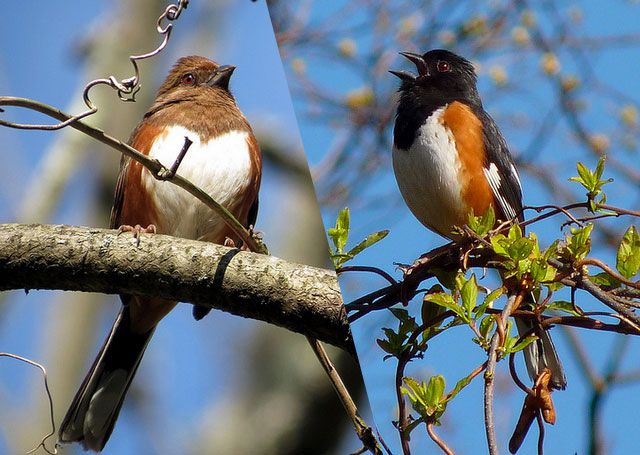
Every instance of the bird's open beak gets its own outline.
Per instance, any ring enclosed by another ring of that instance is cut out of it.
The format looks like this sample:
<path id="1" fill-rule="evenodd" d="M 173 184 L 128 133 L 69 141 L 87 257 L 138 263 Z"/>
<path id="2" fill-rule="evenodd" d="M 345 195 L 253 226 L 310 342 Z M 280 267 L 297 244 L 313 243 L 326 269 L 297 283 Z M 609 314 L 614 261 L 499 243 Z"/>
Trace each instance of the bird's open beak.
<path id="1" fill-rule="evenodd" d="M 236 68 L 235 66 L 229 65 L 224 65 L 219 67 L 215 71 L 205 84 L 211 87 L 220 87 L 226 89 L 228 89 L 231 76 Z"/>
<path id="2" fill-rule="evenodd" d="M 409 52 L 400 52 L 400 54 L 415 64 L 418 71 L 419 76 L 429 76 L 428 68 L 426 63 L 421 55 Z M 417 76 L 407 71 L 388 71 L 403 80 L 414 81 L 417 79 Z"/>

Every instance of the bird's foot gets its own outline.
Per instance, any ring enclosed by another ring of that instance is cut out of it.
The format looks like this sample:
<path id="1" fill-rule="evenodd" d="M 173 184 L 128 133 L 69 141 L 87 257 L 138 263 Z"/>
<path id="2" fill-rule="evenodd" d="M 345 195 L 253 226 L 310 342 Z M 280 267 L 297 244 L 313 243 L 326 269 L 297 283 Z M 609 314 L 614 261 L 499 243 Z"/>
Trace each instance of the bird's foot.
<path id="1" fill-rule="evenodd" d="M 224 241 L 223 246 L 231 248 L 236 248 L 236 244 L 234 240 L 232 238 L 228 237 L 226 237 Z"/>
<path id="2" fill-rule="evenodd" d="M 149 225 L 145 228 L 137 224 L 135 226 L 127 225 L 121 225 L 118 229 L 118 235 L 125 232 L 132 232 L 136 241 L 136 246 L 139 246 L 140 242 L 140 238 L 141 234 L 146 233 L 155 234 L 157 231 L 156 226 L 152 224 Z"/>

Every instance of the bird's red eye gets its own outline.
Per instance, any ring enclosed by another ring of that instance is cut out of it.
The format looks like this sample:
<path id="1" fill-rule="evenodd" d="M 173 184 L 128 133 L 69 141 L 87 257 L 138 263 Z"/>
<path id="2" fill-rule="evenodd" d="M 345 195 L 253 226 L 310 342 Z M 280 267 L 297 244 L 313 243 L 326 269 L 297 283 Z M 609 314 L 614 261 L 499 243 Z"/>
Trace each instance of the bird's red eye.
<path id="1" fill-rule="evenodd" d="M 187 85 L 193 85 L 195 82 L 195 78 L 193 74 L 189 73 L 183 75 L 181 81 L 182 84 Z"/>
<path id="2" fill-rule="evenodd" d="M 442 73 L 451 71 L 451 68 L 448 62 L 442 60 L 437 62 L 437 70 Z"/>

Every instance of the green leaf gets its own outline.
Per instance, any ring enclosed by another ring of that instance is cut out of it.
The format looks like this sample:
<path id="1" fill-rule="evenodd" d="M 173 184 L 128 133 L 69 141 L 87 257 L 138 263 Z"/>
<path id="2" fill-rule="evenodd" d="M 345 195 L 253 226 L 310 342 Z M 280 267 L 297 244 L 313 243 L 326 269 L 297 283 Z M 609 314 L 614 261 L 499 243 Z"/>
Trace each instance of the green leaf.
<path id="1" fill-rule="evenodd" d="M 419 383 L 411 377 L 404 377 L 403 380 L 406 386 L 401 386 L 401 392 L 408 397 L 413 409 L 420 415 L 425 418 L 428 418 L 431 414 L 428 409 L 427 405 L 426 396 L 427 392 L 426 391 L 427 385 L 423 382 Z"/>
<path id="2" fill-rule="evenodd" d="M 450 290 L 456 289 L 456 280 L 458 273 L 456 270 L 439 268 L 433 268 L 431 271 L 441 284 L 446 288 Z"/>
<path id="3" fill-rule="evenodd" d="M 376 341 L 379 347 L 386 353 L 394 355 L 395 353 L 394 347 L 391 344 L 388 340 L 380 339 L 376 339 Z"/>
<path id="4" fill-rule="evenodd" d="M 559 291 L 561 289 L 565 287 L 565 286 L 563 283 L 559 282 L 548 282 L 550 283 L 545 283 L 544 286 L 553 292 Z"/>
<path id="5" fill-rule="evenodd" d="M 542 259 L 538 259 L 540 260 L 532 261 L 530 270 L 532 279 L 538 283 L 543 282 L 547 282 L 551 281 L 555 278 L 556 274 L 556 269 L 552 266 Z"/>
<path id="6" fill-rule="evenodd" d="M 566 249 L 571 260 L 581 260 L 589 253 L 591 246 L 590 236 L 593 229 L 593 224 L 590 223 L 581 228 L 571 228 L 571 235 L 567 236 Z"/>
<path id="7" fill-rule="evenodd" d="M 510 258 L 515 261 L 520 261 L 529 257 L 532 252 L 534 248 L 534 243 L 529 239 L 525 237 L 522 237 L 515 240 L 507 249 Z"/>
<path id="8" fill-rule="evenodd" d="M 555 240 L 545 251 L 542 258 L 545 262 L 549 260 L 551 257 L 556 255 L 560 241 L 559 240 Z"/>
<path id="9" fill-rule="evenodd" d="M 365 249 L 373 245 L 381 240 L 387 236 L 390 230 L 383 230 L 368 235 L 366 238 L 346 253 L 352 258 L 354 257 Z"/>
<path id="10" fill-rule="evenodd" d="M 505 257 L 509 257 L 509 254 L 507 252 L 507 248 L 511 242 L 509 240 L 504 234 L 498 234 L 490 238 L 490 241 L 492 245 L 493 249 L 495 253 Z"/>
<path id="11" fill-rule="evenodd" d="M 511 336 L 512 321 L 510 318 L 507 322 L 504 332 L 504 342 L 502 348 L 499 349 L 500 358 L 504 358 L 506 354 L 510 353 L 513 348 L 518 340 L 519 336 Z"/>
<path id="12" fill-rule="evenodd" d="M 406 309 L 402 308 L 389 308 L 389 310 L 396 318 L 402 322 L 403 322 L 409 319 L 409 313 Z"/>
<path id="13" fill-rule="evenodd" d="M 473 314 L 473 310 L 475 307 L 477 302 L 478 290 L 475 274 L 472 274 L 470 278 L 462 285 L 461 292 L 462 305 L 466 312 L 468 319 L 471 319 Z"/>
<path id="14" fill-rule="evenodd" d="M 408 377 L 404 377 L 403 381 L 407 387 L 401 387 L 403 393 L 408 396 L 409 399 L 413 406 L 414 402 L 421 403 L 424 407 L 426 404 L 424 397 L 425 393 L 421 384 L 416 381 L 412 378 Z"/>
<path id="15" fill-rule="evenodd" d="M 489 315 L 485 317 L 484 317 L 481 322 L 479 327 L 479 331 L 482 336 L 483 336 L 485 340 L 487 340 L 490 333 L 495 324 L 495 318 L 493 315 Z"/>
<path id="16" fill-rule="evenodd" d="M 512 353 L 517 352 L 522 350 L 532 343 L 536 340 L 538 339 L 538 337 L 534 335 L 530 335 L 521 340 L 513 345 L 511 347 L 507 352 L 508 354 Z M 514 341 L 515 340 L 519 339 L 517 337 L 513 337 Z"/>
<path id="17" fill-rule="evenodd" d="M 495 211 L 491 205 L 483 215 L 479 216 L 474 216 L 473 212 L 470 212 L 468 222 L 468 226 L 471 230 L 477 234 L 482 237 L 486 235 L 495 225 L 496 220 L 495 215 Z"/>
<path id="18" fill-rule="evenodd" d="M 595 284 L 602 287 L 607 288 L 616 288 L 621 285 L 620 281 L 605 272 L 602 272 L 595 275 L 590 276 L 589 279 Z"/>
<path id="19" fill-rule="evenodd" d="M 350 213 L 348 207 L 345 207 L 339 214 L 336 220 L 334 227 L 328 229 L 327 233 L 334 246 L 330 253 L 335 269 L 341 266 L 346 262 L 354 258 L 355 256 L 384 238 L 388 235 L 389 231 L 387 230 L 380 231 L 370 234 L 362 241 L 345 253 L 344 250 L 348 241 L 350 226 Z"/>
<path id="20" fill-rule="evenodd" d="M 410 316 L 407 310 L 403 308 L 390 308 L 389 310 L 400 322 L 397 334 L 406 337 L 418 327 L 414 317 Z"/>
<path id="21" fill-rule="evenodd" d="M 335 247 L 336 253 L 342 253 L 347 242 L 349 233 L 350 215 L 348 207 L 345 207 L 339 214 L 336 220 L 334 228 L 328 228 L 328 234 L 332 241 Z"/>
<path id="22" fill-rule="evenodd" d="M 505 288 L 501 287 L 496 289 L 487 295 L 484 300 L 482 304 L 477 308 L 476 313 L 476 318 L 481 317 L 489 306 L 504 293 L 504 289 Z"/>
<path id="23" fill-rule="evenodd" d="M 572 177 L 568 180 L 581 184 L 587 191 L 587 196 L 591 212 L 594 212 L 598 210 L 595 198 L 602 192 L 602 188 L 604 185 L 613 181 L 613 179 L 602 179 L 602 175 L 604 171 L 604 166 L 606 157 L 603 153 L 599 159 L 595 171 L 589 170 L 583 163 L 579 162 L 577 164 L 578 177 Z M 606 200 L 603 193 L 601 200 L 600 201 Z"/>
<path id="24" fill-rule="evenodd" d="M 540 258 L 541 254 L 538 240 L 537 236 L 534 232 L 530 232 L 527 237 L 531 241 L 533 245 L 533 249 L 530 255 L 531 256 L 536 259 Z"/>
<path id="25" fill-rule="evenodd" d="M 440 402 L 444 393 L 445 385 L 445 378 L 441 375 L 431 376 L 426 391 L 426 395 L 425 400 L 428 407 L 435 409 L 437 409 Z"/>
<path id="26" fill-rule="evenodd" d="M 627 230 L 624 235 L 617 252 L 616 265 L 617 270 L 626 278 L 629 279 L 636 275 L 640 268 L 640 236 L 636 228 L 632 225 Z"/>
<path id="27" fill-rule="evenodd" d="M 465 322 L 469 323 L 469 319 L 462 307 L 458 305 L 450 294 L 442 292 L 443 293 L 438 293 L 430 294 L 425 296 L 425 300 L 432 302 L 454 312 L 458 316 Z"/>
<path id="28" fill-rule="evenodd" d="M 452 390 L 448 395 L 446 401 L 447 403 L 452 400 L 455 396 L 471 382 L 473 378 L 470 376 L 466 376 L 458 381 L 455 386 Z"/>
<path id="29" fill-rule="evenodd" d="M 595 179 L 591 171 L 582 163 L 578 161 L 577 166 L 577 171 L 579 175 L 579 181 L 589 192 L 592 189 L 595 181 Z"/>
<path id="30" fill-rule="evenodd" d="M 568 301 L 558 300 L 560 301 L 555 301 L 550 304 L 546 307 L 545 311 L 557 311 L 566 313 L 577 316 L 581 316 L 581 314 L 577 311 L 572 303 Z"/>
<path id="31" fill-rule="evenodd" d="M 606 159 L 606 155 L 602 154 L 599 159 L 594 174 L 595 179 L 599 181 L 601 178 L 604 170 L 604 166 Z"/>
<path id="32" fill-rule="evenodd" d="M 523 236 L 522 229 L 518 224 L 513 224 L 509 230 L 508 234 L 508 238 L 513 241 L 520 239 Z"/>

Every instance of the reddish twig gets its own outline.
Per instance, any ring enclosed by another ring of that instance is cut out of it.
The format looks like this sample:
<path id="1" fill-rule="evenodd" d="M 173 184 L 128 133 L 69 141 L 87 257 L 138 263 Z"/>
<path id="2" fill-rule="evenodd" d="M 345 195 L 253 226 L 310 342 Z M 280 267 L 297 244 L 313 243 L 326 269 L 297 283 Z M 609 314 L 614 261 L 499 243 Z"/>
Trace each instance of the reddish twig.
<path id="1" fill-rule="evenodd" d="M 429 436 L 438 446 L 446 455 L 453 455 L 454 453 L 448 446 L 436 433 L 433 427 L 434 423 L 431 421 L 424 423 L 426 424 L 427 432 Z"/>

